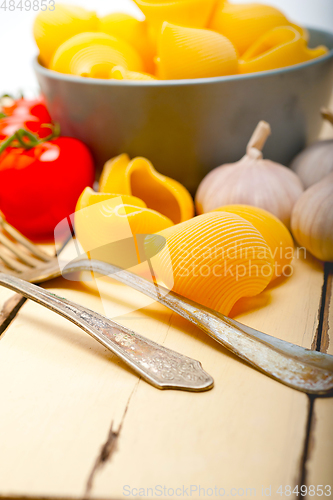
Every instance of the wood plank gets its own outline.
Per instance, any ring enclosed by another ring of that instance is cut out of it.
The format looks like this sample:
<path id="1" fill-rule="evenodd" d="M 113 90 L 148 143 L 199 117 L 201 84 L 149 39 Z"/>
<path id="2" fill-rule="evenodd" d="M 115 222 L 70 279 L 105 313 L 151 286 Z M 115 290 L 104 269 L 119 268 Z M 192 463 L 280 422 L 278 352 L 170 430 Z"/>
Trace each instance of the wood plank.
<path id="1" fill-rule="evenodd" d="M 258 496 L 262 486 L 272 486 L 272 497 L 277 498 L 274 492 L 281 485 L 294 485 L 298 482 L 306 430 L 308 403 L 306 396 L 291 390 L 271 380 L 240 362 L 200 334 L 196 329 L 179 318 L 172 316 L 164 345 L 175 348 L 183 347 L 189 355 L 199 358 L 216 380 L 215 389 L 209 393 L 198 395 L 156 392 L 141 382 L 131 401 L 118 444 L 118 451 L 96 476 L 93 491 L 95 497 L 123 497 L 126 484 L 131 488 L 145 488 L 163 485 L 174 489 L 193 484 L 206 488 L 217 486 L 225 488 L 229 493 L 231 488 L 255 488 Z M 238 319 L 254 327 L 258 327 L 273 335 L 310 347 L 318 325 L 318 309 L 323 279 L 321 265 L 309 256 L 308 260 L 296 261 L 294 277 L 268 290 L 250 305 L 256 308 L 238 315 Z M 145 329 L 153 330 L 157 323 L 151 320 L 144 323 Z"/>
<path id="2" fill-rule="evenodd" d="M 333 494 L 333 398 L 327 399 L 316 399 L 314 405 L 314 410 L 312 422 L 309 456 L 307 466 L 307 479 L 308 485 L 330 485 Z M 333 266 L 326 264 L 327 280 L 327 287 L 325 305 L 323 317 L 323 325 L 321 341 L 321 350 L 333 355 Z"/>
<path id="3" fill-rule="evenodd" d="M 129 398 L 138 381 L 114 356 L 83 332 L 67 321 L 29 301 L 23 307 L 0 343 L 0 403 L 0 488 L 1 494 L 9 494 L 39 496 L 71 496 L 80 497 L 84 494 L 85 484 L 100 446 L 112 421 L 116 427 L 121 421 Z M 96 310 L 100 307 L 98 298 L 81 291 L 64 289 L 61 283 L 54 283 L 52 291 L 87 304 Z"/>
<path id="4" fill-rule="evenodd" d="M 311 417 L 311 426 L 306 460 L 305 465 L 304 476 L 308 485 L 330 485 L 333 490 L 333 399 L 316 399 L 314 403 L 313 410 Z M 333 300 L 332 265 L 326 264 L 327 277 L 326 290 L 326 294 L 321 329 L 321 333 L 320 350 L 333 355 Z M 332 139 L 333 135 L 332 125 L 328 122 L 324 122 L 320 136 L 321 139 Z M 329 108 L 333 110 L 333 96 Z"/>
<path id="5" fill-rule="evenodd" d="M 141 294 L 105 279 L 98 283 L 104 297 L 99 296 L 97 282 L 73 283 L 61 278 L 43 286 L 54 292 L 111 316 L 118 315 L 118 320 L 142 334 L 180 352 L 201 360 L 205 369 L 215 377 L 215 388 L 210 392 L 199 394 L 158 391 L 136 377 L 101 346 L 66 320 L 28 301 L 0 341 L 0 494 L 5 495 L 82 498 L 90 480 L 91 496 L 102 498 L 118 498 L 123 496 L 125 485 L 145 488 L 159 484 L 174 488 L 192 484 L 207 488 L 255 488 L 258 497 L 262 487 L 272 487 L 272 497 L 280 484 L 297 485 L 306 432 L 308 405 L 307 397 L 268 378 L 241 362 L 184 320 L 158 304 L 147 305 Z M 310 257 L 295 261 L 293 277 L 272 286 L 259 297 L 250 301 L 243 301 L 243 311 L 233 310 L 239 320 L 273 335 L 310 347 L 318 326 L 318 313 L 323 277 L 322 266 Z"/>

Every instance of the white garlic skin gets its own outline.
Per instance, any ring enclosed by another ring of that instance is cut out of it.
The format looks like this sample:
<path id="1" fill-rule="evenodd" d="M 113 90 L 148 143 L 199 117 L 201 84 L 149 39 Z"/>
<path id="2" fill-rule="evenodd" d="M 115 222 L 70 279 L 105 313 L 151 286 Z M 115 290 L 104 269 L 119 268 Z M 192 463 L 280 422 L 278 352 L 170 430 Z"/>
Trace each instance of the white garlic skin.
<path id="1" fill-rule="evenodd" d="M 291 165 L 292 170 L 299 176 L 305 188 L 306 189 L 318 182 L 319 182 L 325 177 L 333 171 L 333 140 L 326 140 L 317 142 L 305 149 L 300 154 L 296 156 Z"/>
<path id="2" fill-rule="evenodd" d="M 299 244 L 307 249 L 309 252 L 320 260 L 333 262 L 333 172 L 320 182 L 312 186 L 304 192 L 295 205 L 292 215 L 291 224 L 292 233 Z"/>
<path id="3" fill-rule="evenodd" d="M 196 206 L 198 214 L 209 212 L 224 205 L 233 204 L 243 204 L 255 206 L 265 209 L 276 216 L 289 228 L 292 209 L 304 190 L 302 183 L 296 174 L 286 167 L 269 160 L 252 158 L 246 155 L 237 163 L 223 165 L 210 172 L 202 181 L 196 195 Z"/>

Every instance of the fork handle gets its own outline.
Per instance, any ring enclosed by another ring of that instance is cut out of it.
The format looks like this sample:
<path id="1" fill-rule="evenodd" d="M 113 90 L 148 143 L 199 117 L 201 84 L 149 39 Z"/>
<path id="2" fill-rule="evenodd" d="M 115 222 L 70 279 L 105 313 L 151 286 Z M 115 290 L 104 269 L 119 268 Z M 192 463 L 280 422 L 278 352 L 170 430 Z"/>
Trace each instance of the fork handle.
<path id="1" fill-rule="evenodd" d="M 198 392 L 212 388 L 214 383 L 212 377 L 203 370 L 200 362 L 185 356 L 162 346 L 107 318 L 102 315 L 49 292 L 37 286 L 15 277 L 0 273 L 0 284 L 30 299 L 64 317 L 79 327 L 115 354 L 137 373 L 154 386 L 160 389 L 178 389 Z"/>
<path id="2" fill-rule="evenodd" d="M 68 263 L 62 271 L 63 275 L 70 272 L 82 270 L 90 270 L 115 279 L 143 293 L 159 302 L 191 322 L 230 351 L 267 375 L 292 388 L 309 394 L 324 395 L 333 395 L 333 357 L 327 354 L 309 350 L 304 348 L 270 336 L 239 323 L 214 311 L 144 279 L 128 271 L 122 270 L 116 266 L 95 260 L 82 259 Z"/>

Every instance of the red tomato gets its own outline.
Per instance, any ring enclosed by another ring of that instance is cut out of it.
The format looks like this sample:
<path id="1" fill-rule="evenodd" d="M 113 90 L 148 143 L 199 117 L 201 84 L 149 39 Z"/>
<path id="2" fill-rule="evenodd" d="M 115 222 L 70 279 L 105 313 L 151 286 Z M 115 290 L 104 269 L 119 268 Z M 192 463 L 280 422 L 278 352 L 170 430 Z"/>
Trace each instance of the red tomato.
<path id="1" fill-rule="evenodd" d="M 39 138 L 45 138 L 49 136 L 52 132 L 52 128 L 41 122 L 36 116 L 30 115 L 26 115 L 22 116 L 18 115 L 14 115 L 4 118 L 0 119 L 0 141 L 1 141 L 11 136 L 18 130 L 21 128 L 24 128 L 38 135 Z"/>
<path id="2" fill-rule="evenodd" d="M 55 226 L 62 220 L 74 212 L 77 201 L 81 193 L 86 186 L 92 186 L 94 179 L 94 166 L 92 156 L 88 149 L 81 141 L 66 137 L 62 137 L 40 144 L 28 150 L 21 148 L 8 147 L 0 156 L 0 209 L 6 217 L 7 221 L 28 237 L 37 240 L 52 240 Z"/>
<path id="3" fill-rule="evenodd" d="M 10 116 L 34 116 L 39 119 L 41 123 L 52 123 L 52 120 L 49 114 L 43 97 L 41 95 L 39 98 L 32 100 L 22 98 L 17 100 L 12 100 L 8 99 L 8 103 L 4 103 L 1 110 L 5 115 Z"/>

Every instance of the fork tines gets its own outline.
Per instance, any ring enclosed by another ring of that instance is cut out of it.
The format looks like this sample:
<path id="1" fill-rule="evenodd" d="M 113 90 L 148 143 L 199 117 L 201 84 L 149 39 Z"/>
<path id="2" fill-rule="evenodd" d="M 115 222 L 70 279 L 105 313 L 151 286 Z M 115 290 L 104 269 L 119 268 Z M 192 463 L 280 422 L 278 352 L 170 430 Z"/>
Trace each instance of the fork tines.
<path id="1" fill-rule="evenodd" d="M 0 264 L 0 271 L 7 272 L 14 271 L 17 273 L 21 273 L 37 266 L 41 264 L 41 262 L 49 262 L 53 258 L 24 236 L 16 229 L 6 221 L 2 213 L 0 211 L 0 260 L 3 264 Z"/>

